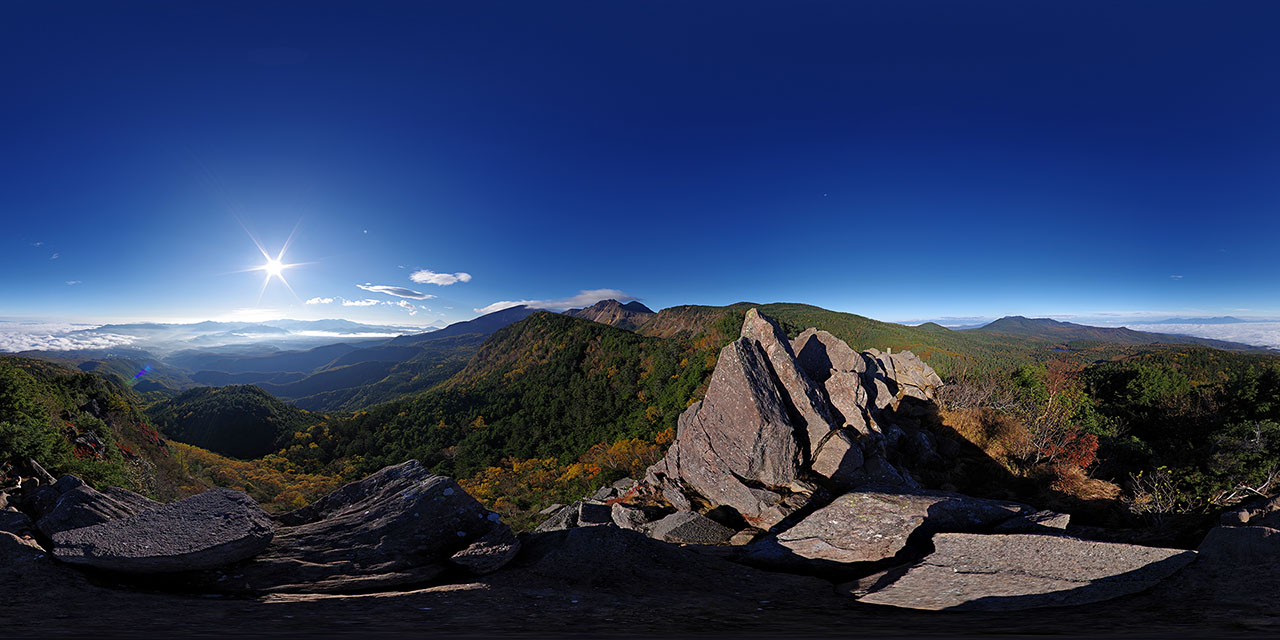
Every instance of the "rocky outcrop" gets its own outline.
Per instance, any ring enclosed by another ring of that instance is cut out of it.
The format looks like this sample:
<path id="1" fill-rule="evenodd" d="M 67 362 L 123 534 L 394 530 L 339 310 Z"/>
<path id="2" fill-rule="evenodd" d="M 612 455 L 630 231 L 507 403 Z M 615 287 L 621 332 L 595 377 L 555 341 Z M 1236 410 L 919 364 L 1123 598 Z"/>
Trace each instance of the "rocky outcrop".
<path id="1" fill-rule="evenodd" d="M 57 532 L 52 537 L 54 555 L 63 562 L 125 573 L 162 573 L 212 568 L 248 558 L 263 550 L 271 540 L 274 527 L 268 515 L 244 493 L 228 489 L 214 489 L 186 499 L 119 519 L 114 519 L 91 526 Z"/>
<path id="2" fill-rule="evenodd" d="M 873 350 L 861 355 L 828 332 L 809 329 L 790 343 L 777 323 L 751 308 L 746 314 L 740 338 L 723 349 L 704 398 L 679 416 L 677 436 L 663 460 L 649 469 L 645 480 L 678 510 L 686 511 L 725 506 L 733 509 L 750 525 L 767 530 L 806 504 L 819 484 L 836 491 L 871 485 L 915 487 L 912 476 L 890 462 L 887 448 L 902 439 L 885 437 L 885 430 L 900 437 L 902 430 L 893 424 L 880 425 L 907 395 L 930 398 L 941 382 L 934 371 L 909 352 L 890 356 Z M 912 446 L 905 459 L 935 461 L 929 438 L 905 440 Z M 904 384 L 896 383 L 900 372 Z"/>
<path id="3" fill-rule="evenodd" d="M 1197 552 L 1082 540 L 1067 537 L 1026 534 L 1002 535 L 941 534 L 934 537 L 935 551 L 896 580 L 860 598 L 862 602 L 917 609 L 979 610 L 1000 611 L 1087 604 L 1143 591 L 1172 575 L 1193 560 Z"/>
<path id="4" fill-rule="evenodd" d="M 695 403 L 679 417 L 677 437 L 663 460 L 648 470 L 648 483 L 662 488 L 663 494 L 677 509 L 690 510 L 692 499 L 703 499 L 714 506 L 727 505 L 742 515 L 749 523 L 766 528 L 776 523 L 807 501 L 807 487 L 799 483 L 805 456 L 765 353 L 755 340 L 743 337 L 722 348 L 704 400 Z"/>
<path id="5" fill-rule="evenodd" d="M 790 343 L 778 324 L 771 319 L 759 314 L 756 309 L 749 309 L 746 314 L 741 331 L 741 337 L 753 340 L 766 354 L 774 378 L 780 385 L 781 396 L 788 411 L 788 416 L 797 435 L 803 434 L 807 458 L 812 459 L 820 444 L 833 429 L 827 401 L 818 387 L 798 364 Z"/>
<path id="6" fill-rule="evenodd" d="M 913 541 L 923 541 L 931 533 L 980 531 L 1024 514 L 1034 513 L 1034 509 L 1020 504 L 979 499 L 952 493 L 920 490 L 900 492 L 864 491 L 845 494 L 828 505 L 812 513 L 790 528 L 753 545 L 752 553 L 759 560 L 784 561 L 789 554 L 803 559 L 844 563 L 877 562 L 897 557 Z"/>
<path id="7" fill-rule="evenodd" d="M 203 587 L 226 592 L 334 592 L 363 590 L 430 581 L 451 566 L 483 572 L 493 571 L 512 558 L 520 546 L 496 513 L 490 512 L 449 478 L 430 474 L 415 460 L 381 470 L 359 482 L 351 483 L 309 506 L 280 516 L 282 525 L 269 545 L 258 557 L 199 577 Z"/>

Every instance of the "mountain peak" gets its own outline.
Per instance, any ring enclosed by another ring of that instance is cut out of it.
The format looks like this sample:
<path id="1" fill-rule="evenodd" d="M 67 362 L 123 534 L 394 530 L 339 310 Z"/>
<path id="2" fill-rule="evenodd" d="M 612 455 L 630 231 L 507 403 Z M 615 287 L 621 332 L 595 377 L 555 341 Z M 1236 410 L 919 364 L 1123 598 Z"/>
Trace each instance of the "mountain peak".
<path id="1" fill-rule="evenodd" d="M 600 301 L 586 308 L 568 310 L 564 314 L 630 330 L 635 329 L 655 315 L 654 311 L 638 301 L 633 301 L 623 304 L 614 299 Z"/>

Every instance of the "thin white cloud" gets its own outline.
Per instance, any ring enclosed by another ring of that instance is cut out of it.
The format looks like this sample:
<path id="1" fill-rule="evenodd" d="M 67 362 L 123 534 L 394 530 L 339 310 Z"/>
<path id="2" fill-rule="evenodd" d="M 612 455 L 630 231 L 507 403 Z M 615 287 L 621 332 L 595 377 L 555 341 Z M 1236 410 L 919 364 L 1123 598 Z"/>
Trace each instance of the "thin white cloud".
<path id="1" fill-rule="evenodd" d="M 381 301 L 372 299 L 358 300 L 347 300 L 343 299 L 341 304 L 344 306 L 352 306 L 359 307 L 374 306 L 380 304 Z"/>
<path id="2" fill-rule="evenodd" d="M 359 288 L 367 291 L 395 296 L 405 298 L 421 300 L 430 299 L 436 296 L 419 292 L 411 289 L 387 285 L 374 285 L 367 283 L 363 285 L 355 285 Z"/>
<path id="3" fill-rule="evenodd" d="M 620 301 L 636 300 L 637 298 L 617 289 L 595 289 L 593 290 L 581 290 L 577 295 L 557 300 L 535 300 L 499 301 L 482 308 L 472 309 L 477 313 L 486 314 L 521 305 L 535 308 L 562 311 L 573 308 L 586 307 L 600 301 L 612 299 Z"/>
<path id="4" fill-rule="evenodd" d="M 59 258 L 61 254 L 54 252 L 50 257 L 51 260 L 55 260 Z"/>
<path id="5" fill-rule="evenodd" d="M 334 302 L 334 298 L 330 297 L 314 297 L 306 300 L 305 304 L 309 305 L 322 304 L 330 304 Z"/>
<path id="6" fill-rule="evenodd" d="M 1183 279 L 1183 275 L 1170 275 L 1169 278 L 1175 280 L 1179 280 Z"/>
<path id="7" fill-rule="evenodd" d="M 390 304 L 394 304 L 408 311 L 409 315 L 413 316 L 417 314 L 417 310 L 413 304 L 406 300 L 400 300 Z"/>
<path id="8" fill-rule="evenodd" d="M 33 247 L 39 247 L 41 246 L 45 243 L 41 241 L 38 241 L 30 244 Z"/>
<path id="9" fill-rule="evenodd" d="M 465 283 L 470 281 L 472 277 L 470 274 L 464 272 L 448 273 L 439 273 L 425 269 L 421 269 L 414 272 L 410 275 L 410 279 L 414 282 L 422 284 L 433 284 L 441 286 L 446 286 L 461 282 Z"/>
<path id="10" fill-rule="evenodd" d="M 77 285 L 82 283 L 81 281 L 77 280 L 70 280 L 65 282 L 68 285 Z"/>

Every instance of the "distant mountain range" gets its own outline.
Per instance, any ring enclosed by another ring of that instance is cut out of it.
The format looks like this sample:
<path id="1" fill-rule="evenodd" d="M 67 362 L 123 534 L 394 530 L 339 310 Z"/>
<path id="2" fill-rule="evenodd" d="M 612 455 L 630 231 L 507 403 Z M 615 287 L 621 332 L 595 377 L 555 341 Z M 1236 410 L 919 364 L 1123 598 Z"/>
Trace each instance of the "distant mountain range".
<path id="1" fill-rule="evenodd" d="M 149 351 L 126 346 L 100 350 L 38 352 L 31 354 L 89 371 L 114 374 L 133 385 L 136 391 L 167 395 L 197 386 L 255 385 L 274 396 L 313 411 L 355 410 L 429 389 L 461 371 L 492 334 L 541 311 L 520 305 L 434 330 L 406 333 L 403 327 L 368 325 L 342 320 L 235 323 L 207 322 L 184 326 L 149 323 L 104 326 L 90 331 L 123 332 L 171 347 Z M 745 302 L 720 307 L 689 305 L 654 311 L 637 301 L 606 300 L 562 315 L 627 330 L 652 338 L 689 338 L 708 333 L 733 334 L 747 308 L 757 306 L 792 330 L 811 326 L 826 327 L 856 348 L 911 349 L 943 372 L 973 363 L 1022 361 L 1035 353 L 1107 345 L 1109 349 L 1160 345 L 1187 344 L 1239 351 L 1262 350 L 1242 343 L 1121 328 L 1096 327 L 1044 318 L 1005 317 L 978 328 L 953 330 L 931 322 L 912 327 L 799 304 L 757 304 Z M 256 336 L 260 341 L 207 346 L 193 338 Z M 294 341 L 300 335 L 317 342 Z"/>
<path id="2" fill-rule="evenodd" d="M 1136 331 L 1125 327 L 1115 328 L 1091 326 L 1059 321 L 1047 318 L 1028 318 L 1021 316 L 1007 316 L 978 328 L 962 330 L 968 332 L 1002 333 L 1063 341 L 1094 341 L 1125 345 L 1164 344 L 1195 344 L 1230 350 L 1259 350 L 1260 348 L 1245 344 L 1190 336 Z"/>

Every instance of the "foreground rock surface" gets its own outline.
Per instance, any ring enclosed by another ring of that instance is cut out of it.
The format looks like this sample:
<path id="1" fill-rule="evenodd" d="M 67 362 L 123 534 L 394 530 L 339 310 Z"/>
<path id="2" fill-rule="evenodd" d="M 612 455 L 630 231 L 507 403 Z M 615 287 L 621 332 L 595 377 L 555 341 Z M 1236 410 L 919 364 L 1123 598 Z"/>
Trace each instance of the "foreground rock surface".
<path id="1" fill-rule="evenodd" d="M 848 493 L 836 499 L 829 505 L 814 512 L 794 526 L 778 534 L 775 539 L 762 541 L 753 550 L 758 559 L 789 552 L 805 559 L 846 563 L 859 562 L 876 562 L 893 558 L 906 548 L 912 537 L 943 531 L 956 532 L 977 531 L 1034 511 L 1025 505 L 981 499 L 938 491 L 916 490 L 912 493 L 869 491 Z"/>
<path id="2" fill-rule="evenodd" d="M 380 470 L 362 481 L 350 484 L 304 508 L 282 515 L 275 538 L 259 557 L 200 577 L 203 587 L 226 592 L 335 592 L 374 589 L 429 581 L 450 567 L 470 568 L 475 574 L 494 571 L 514 556 L 520 545 L 505 524 L 447 477 L 432 475 L 415 460 Z"/>
<path id="3" fill-rule="evenodd" d="M 96 525 L 59 532 L 52 536 L 55 556 L 63 562 L 128 573 L 162 573 L 213 568 L 248 558 L 262 551 L 271 542 L 274 527 L 268 515 L 244 493 L 228 489 L 214 489 L 187 499 Z"/>
<path id="4" fill-rule="evenodd" d="M 692 544 L 723 544 L 733 537 L 736 531 L 696 512 L 683 511 L 669 515 L 646 526 L 646 533 L 655 539 L 673 543 Z"/>
<path id="5" fill-rule="evenodd" d="M 164 506 L 159 503 L 125 489 L 110 487 L 100 491 L 86 485 L 78 478 L 69 475 L 61 478 L 45 492 L 45 488 L 40 489 L 49 496 L 46 510 L 36 523 L 43 534 L 50 537 L 61 532 L 92 526 L 127 517 Z"/>
<path id="6" fill-rule="evenodd" d="M 1144 591 L 1179 571 L 1196 557 L 1196 552 L 1079 540 L 1061 536 L 1026 534 L 1001 535 L 941 534 L 934 537 L 936 551 L 890 584 L 860 598 L 862 602 L 928 610 L 971 610 L 1004 611 L 1086 604 Z"/>

